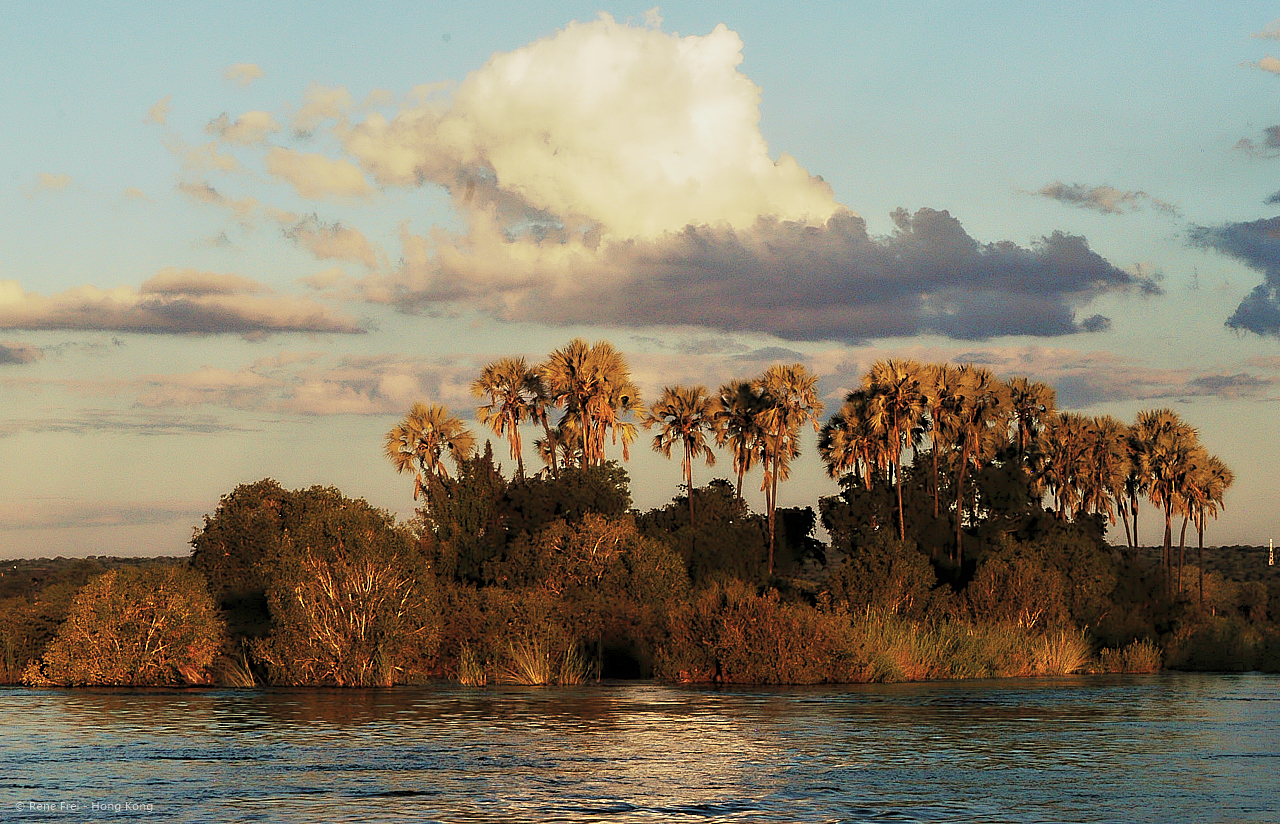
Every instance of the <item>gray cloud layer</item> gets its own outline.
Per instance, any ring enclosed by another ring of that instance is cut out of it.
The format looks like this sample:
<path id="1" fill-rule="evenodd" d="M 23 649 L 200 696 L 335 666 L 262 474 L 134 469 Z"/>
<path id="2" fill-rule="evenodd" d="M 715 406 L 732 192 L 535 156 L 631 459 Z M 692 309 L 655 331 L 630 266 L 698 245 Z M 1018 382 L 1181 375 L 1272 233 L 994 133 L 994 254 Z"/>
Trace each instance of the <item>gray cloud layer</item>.
<path id="1" fill-rule="evenodd" d="M 1123 272 L 1091 250 L 1084 238 L 1056 232 L 1027 248 L 1010 242 L 984 244 L 970 236 L 949 212 L 922 208 L 913 215 L 895 212 L 896 231 L 889 237 L 870 237 L 863 219 L 845 212 L 818 226 L 763 219 L 748 231 L 702 226 L 650 240 L 637 239 L 600 246 L 588 259 L 569 262 L 576 270 L 570 278 L 550 282 L 538 278 L 535 266 L 522 278 L 508 268 L 504 282 L 481 276 L 454 256 L 439 255 L 422 271 L 398 281 L 390 299 L 408 309 L 460 298 L 480 301 L 500 317 L 563 324 L 601 322 L 636 327 L 664 324 L 687 324 L 727 330 L 765 331 L 789 340 L 854 340 L 932 332 L 964 340 L 1005 335 L 1057 335 L 1105 329 L 1109 321 L 1097 316 L 1078 321 L 1075 311 L 1101 293 L 1134 289 L 1151 295 L 1160 291 L 1152 281 Z M 506 264 L 512 268 L 525 258 L 512 255 Z"/>
<path id="2" fill-rule="evenodd" d="M 1124 214 L 1142 209 L 1146 206 L 1171 214 L 1177 214 L 1177 209 L 1171 204 L 1156 198 L 1143 191 L 1124 191 L 1108 185 L 1090 187 L 1080 184 L 1065 184 L 1061 182 L 1055 182 L 1041 188 L 1036 194 L 1066 204 L 1107 214 Z"/>

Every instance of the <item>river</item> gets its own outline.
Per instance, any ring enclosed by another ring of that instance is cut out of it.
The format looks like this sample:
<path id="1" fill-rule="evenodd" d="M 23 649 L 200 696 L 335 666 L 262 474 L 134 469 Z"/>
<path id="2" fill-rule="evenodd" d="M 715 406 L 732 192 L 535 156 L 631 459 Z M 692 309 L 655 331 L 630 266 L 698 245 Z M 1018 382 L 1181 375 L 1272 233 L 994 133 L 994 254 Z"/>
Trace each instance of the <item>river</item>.
<path id="1" fill-rule="evenodd" d="M 622 681 L 569 689 L 427 687 L 380 690 L 0 690 L 0 821 L 443 821 L 1186 822 L 1280 822 L 1280 675 L 1166 674 L 1155 676 L 1106 676 L 841 687 L 706 689 Z"/>

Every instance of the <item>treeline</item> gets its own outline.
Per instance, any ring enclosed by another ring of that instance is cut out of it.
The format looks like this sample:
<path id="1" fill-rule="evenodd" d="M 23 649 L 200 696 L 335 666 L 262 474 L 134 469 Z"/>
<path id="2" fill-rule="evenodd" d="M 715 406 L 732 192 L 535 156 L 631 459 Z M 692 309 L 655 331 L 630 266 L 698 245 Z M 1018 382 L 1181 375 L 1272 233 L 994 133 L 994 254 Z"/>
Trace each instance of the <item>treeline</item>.
<path id="1" fill-rule="evenodd" d="M 984 369 L 888 361 L 876 364 L 824 423 L 814 376 L 796 364 L 718 388 L 670 386 L 644 407 L 621 354 L 605 343 L 573 342 L 536 366 L 508 358 L 488 366 L 474 384 L 478 420 L 509 442 L 514 470 L 504 475 L 491 449 L 443 406 L 419 403 L 387 435 L 384 451 L 397 470 L 413 474 L 419 516 L 408 524 L 333 489 L 286 490 L 269 480 L 235 488 L 195 534 L 190 569 L 108 573 L 81 590 L 43 653 L 5 665 L 32 684 L 167 683 L 386 685 L 446 678 L 466 683 L 575 683 L 602 677 L 658 677 L 679 682 L 808 683 L 1049 674 L 1078 671 L 1151 671 L 1163 665 L 1213 669 L 1280 669 L 1278 581 L 1230 582 L 1173 552 L 1172 533 L 1203 526 L 1221 509 L 1231 473 L 1206 453 L 1192 429 L 1166 409 L 1142 414 L 1134 425 L 1056 412 L 1052 389 L 1023 379 L 1000 381 Z M 669 504 L 643 513 L 633 510 L 626 471 L 606 453 L 627 454 L 643 427 L 654 432 L 653 449 L 682 459 L 683 490 Z M 817 449 L 841 491 L 800 509 L 775 506 L 807 426 L 818 430 Z M 1137 550 L 1139 500 L 1149 500 L 1166 527 L 1156 558 Z M 713 464 L 718 447 L 727 453 L 733 476 L 694 485 L 694 462 Z M 742 484 L 758 467 L 766 512 L 752 512 L 741 496 Z M 537 425 L 538 472 L 525 467 L 521 426 Z M 1111 548 L 1103 535 L 1119 519 L 1129 547 Z M 830 538 L 825 545 L 813 536 L 820 522 Z"/>

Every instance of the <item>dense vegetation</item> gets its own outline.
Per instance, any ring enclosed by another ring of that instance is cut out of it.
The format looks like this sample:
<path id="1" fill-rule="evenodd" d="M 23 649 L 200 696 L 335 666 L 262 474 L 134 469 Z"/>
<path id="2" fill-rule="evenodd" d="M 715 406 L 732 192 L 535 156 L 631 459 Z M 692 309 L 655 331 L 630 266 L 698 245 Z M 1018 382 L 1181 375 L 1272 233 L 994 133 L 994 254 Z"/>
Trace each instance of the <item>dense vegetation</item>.
<path id="1" fill-rule="evenodd" d="M 538 366 L 507 358 L 487 366 L 475 383 L 476 419 L 509 444 L 513 470 L 505 475 L 492 450 L 442 405 L 419 403 L 387 433 L 385 452 L 396 471 L 412 474 L 419 515 L 408 524 L 332 488 L 285 490 L 269 478 L 231 490 L 196 534 L 189 564 L 109 569 L 103 560 L 73 564 L 44 584 L 9 589 L 0 575 L 6 678 L 34 684 L 297 684 L 378 686 L 448 677 L 466 683 L 576 683 L 599 677 L 648 677 L 718 683 L 809 683 L 1052 674 L 1086 670 L 1140 672 L 1167 666 L 1209 669 L 1280 669 L 1280 576 L 1258 556 L 1241 566 L 1238 552 L 1202 549 L 1206 526 L 1223 506 L 1231 471 L 1203 448 L 1194 429 L 1169 410 L 1143 412 L 1134 424 L 1056 412 L 1052 388 L 1020 378 L 1002 382 L 984 368 L 886 361 L 875 364 L 824 423 L 814 376 L 798 363 L 719 387 L 671 386 L 645 408 L 622 355 L 609 345 L 575 340 Z M 669 505 L 641 513 L 632 507 L 627 472 L 607 452 L 628 454 L 642 427 L 654 432 L 652 449 L 680 461 L 681 489 Z M 841 491 L 800 509 L 775 505 L 810 426 L 817 430 L 817 449 Z M 1137 537 L 1144 499 L 1164 527 L 1160 547 L 1144 548 Z M 727 456 L 731 477 L 695 485 L 694 464 L 711 465 Z M 740 492 L 757 468 L 767 507 L 752 513 Z M 541 429 L 532 446 L 541 468 L 527 468 L 521 426 Z M 1125 547 L 1108 546 L 1105 530 L 1123 524 Z M 1189 525 L 1197 541 L 1190 563 L 1185 550 Z"/>

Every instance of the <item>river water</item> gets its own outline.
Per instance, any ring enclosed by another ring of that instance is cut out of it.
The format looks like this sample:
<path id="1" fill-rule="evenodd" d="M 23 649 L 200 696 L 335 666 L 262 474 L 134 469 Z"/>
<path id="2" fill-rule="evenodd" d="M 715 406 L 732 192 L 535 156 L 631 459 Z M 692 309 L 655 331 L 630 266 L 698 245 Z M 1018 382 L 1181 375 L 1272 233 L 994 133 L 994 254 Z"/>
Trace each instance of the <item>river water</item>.
<path id="1" fill-rule="evenodd" d="M 489 821 L 1280 822 L 1280 675 L 1161 675 L 839 687 L 714 690 L 622 682 L 567 689 L 426 687 L 383 690 L 0 690 L 0 821 Z"/>

